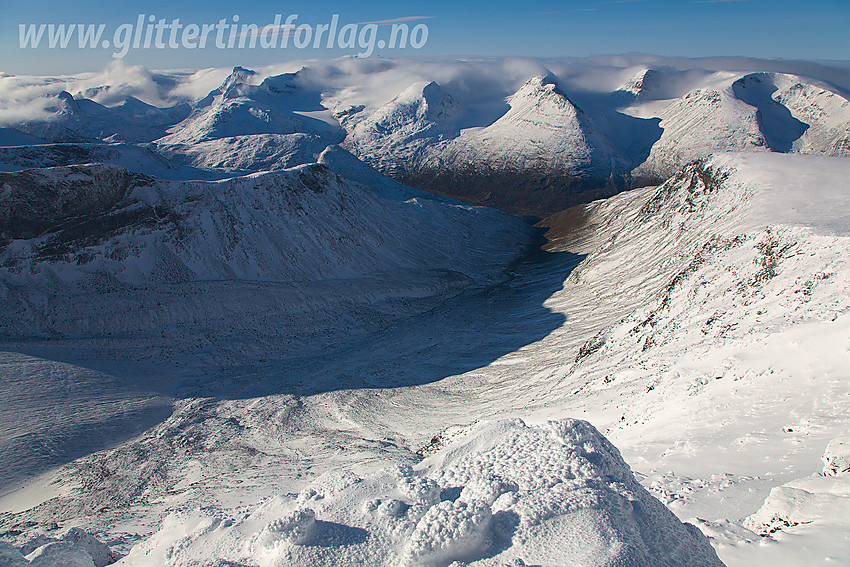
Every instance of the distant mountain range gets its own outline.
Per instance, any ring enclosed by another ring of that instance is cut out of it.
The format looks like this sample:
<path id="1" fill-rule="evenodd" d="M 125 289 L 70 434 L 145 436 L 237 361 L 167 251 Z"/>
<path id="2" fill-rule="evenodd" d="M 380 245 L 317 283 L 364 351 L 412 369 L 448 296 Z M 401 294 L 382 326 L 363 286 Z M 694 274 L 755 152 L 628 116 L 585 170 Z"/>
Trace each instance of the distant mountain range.
<path id="1" fill-rule="evenodd" d="M 38 116 L 16 122 L 7 120 L 0 133 L 0 165 L 8 171 L 37 165 L 71 165 L 92 162 L 112 163 L 171 179 L 214 179 L 313 163 L 328 146 L 339 145 L 376 170 L 412 187 L 522 214 L 541 216 L 630 188 L 662 181 L 693 159 L 713 153 L 747 149 L 839 156 L 850 156 L 850 101 L 843 89 L 820 80 L 788 73 L 681 70 L 669 66 L 625 68 L 619 74 L 632 73 L 609 92 L 592 91 L 573 76 L 563 79 L 548 70 L 528 78 L 510 92 L 513 79 L 500 81 L 491 93 L 474 92 L 473 77 L 464 77 L 462 67 L 447 79 L 414 81 L 395 94 L 383 84 L 377 92 L 355 83 L 360 80 L 401 82 L 398 64 L 367 70 L 338 68 L 326 62 L 316 62 L 295 72 L 268 75 L 236 66 L 220 85 L 203 97 L 160 108 L 128 95 L 117 104 L 109 86 L 89 87 L 73 95 L 66 91 L 40 99 Z M 101 93 L 109 93 L 110 107 L 95 102 Z"/>

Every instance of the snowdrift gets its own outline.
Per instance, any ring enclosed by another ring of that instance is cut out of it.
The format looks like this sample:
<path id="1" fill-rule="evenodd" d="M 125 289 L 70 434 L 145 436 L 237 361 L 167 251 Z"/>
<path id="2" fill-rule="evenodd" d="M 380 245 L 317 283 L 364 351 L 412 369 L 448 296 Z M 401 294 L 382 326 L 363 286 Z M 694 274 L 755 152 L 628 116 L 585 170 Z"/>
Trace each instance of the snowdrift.
<path id="1" fill-rule="evenodd" d="M 414 467 L 400 466 L 360 477 L 347 473 L 328 473 L 295 497 L 280 496 L 269 499 L 249 514 L 232 516 L 211 510 L 178 513 L 165 519 L 161 530 L 117 564 L 130 566 L 203 564 L 212 560 L 264 566 L 301 566 L 418 565 L 434 567 L 453 565 L 569 565 L 721 566 L 707 539 L 692 526 L 681 523 L 638 483 L 616 449 L 586 421 L 561 419 L 535 428 L 515 419 L 482 424 Z"/>

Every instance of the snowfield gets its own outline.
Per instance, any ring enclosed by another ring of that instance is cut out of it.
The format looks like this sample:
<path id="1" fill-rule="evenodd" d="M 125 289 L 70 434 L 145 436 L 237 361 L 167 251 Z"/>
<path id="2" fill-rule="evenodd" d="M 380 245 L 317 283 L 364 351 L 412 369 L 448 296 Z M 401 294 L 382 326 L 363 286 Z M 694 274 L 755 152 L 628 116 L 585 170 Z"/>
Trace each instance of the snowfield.
<path id="1" fill-rule="evenodd" d="M 57 80 L 2 76 L 14 102 L 0 117 L 0 264 L 0 565 L 267 566 L 360 565 L 461 566 L 659 565 L 798 566 L 850 564 L 850 160 L 847 153 L 850 78 L 812 63 L 630 60 L 605 62 L 566 61 L 406 62 L 358 60 L 157 74 L 116 64 L 99 75 Z M 424 192 L 422 186 L 456 197 L 489 178 L 494 190 L 475 200 L 538 214 L 578 203 L 531 226 L 508 214 Z M 447 172 L 463 172 L 455 187 L 427 185 Z M 511 176 L 532 170 L 537 193 Z"/>

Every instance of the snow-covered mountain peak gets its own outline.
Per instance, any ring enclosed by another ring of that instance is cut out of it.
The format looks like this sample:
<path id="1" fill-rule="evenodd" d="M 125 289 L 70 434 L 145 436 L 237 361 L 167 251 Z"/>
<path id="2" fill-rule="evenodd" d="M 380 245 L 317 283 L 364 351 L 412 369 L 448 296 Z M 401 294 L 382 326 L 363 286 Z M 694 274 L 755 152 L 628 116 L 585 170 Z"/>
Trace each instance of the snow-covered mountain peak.
<path id="1" fill-rule="evenodd" d="M 255 71 L 238 66 L 235 66 L 231 73 L 221 86 L 220 89 L 223 93 L 227 93 L 234 87 L 239 84 L 247 83 L 251 76 L 257 75 Z"/>
<path id="2" fill-rule="evenodd" d="M 123 141 L 135 143 L 146 142 L 160 137 L 166 127 L 182 119 L 189 112 L 186 104 L 162 109 L 152 106 L 132 97 L 113 107 L 107 107 L 95 101 L 81 96 L 76 98 L 68 91 L 64 90 L 55 95 L 51 95 L 38 103 L 40 107 L 36 117 L 22 122 L 12 122 L 12 126 L 19 131 L 51 142 L 64 143 L 82 143 Z"/>
<path id="3" fill-rule="evenodd" d="M 309 134 L 325 137 L 334 142 L 339 141 L 338 124 L 321 116 L 315 117 L 309 113 L 330 113 L 322 104 L 319 92 L 304 88 L 298 82 L 298 73 L 288 73 L 268 77 L 259 85 L 250 84 L 250 79 L 257 73 L 237 66 L 226 80 L 197 104 L 191 116 L 169 130 L 170 134 L 158 141 L 163 145 L 192 144 L 249 135 L 282 136 L 294 134 Z M 217 153 L 221 148 L 214 148 Z"/>
<path id="4" fill-rule="evenodd" d="M 303 71 L 298 71 L 294 73 L 285 73 L 265 78 L 259 86 L 272 94 L 289 94 L 294 93 L 299 87 L 298 82 L 299 74 Z"/>
<path id="5" fill-rule="evenodd" d="M 195 104 L 196 108 L 201 108 L 206 107 L 218 100 L 229 98 L 235 98 L 243 95 L 244 91 L 243 87 L 246 86 L 250 78 L 257 74 L 255 71 L 238 66 L 236 66 L 222 83 Z"/>
<path id="6" fill-rule="evenodd" d="M 728 151 L 763 151 L 769 149 L 757 115 L 757 109 L 736 97 L 732 88 L 719 89 L 711 87 L 702 87 L 690 91 L 682 97 L 674 99 L 657 113 L 661 120 L 660 125 L 663 130 L 661 137 L 653 146 L 647 159 L 632 171 L 633 178 L 644 184 L 658 183 L 673 175 L 685 164 L 714 153 Z"/>
<path id="7" fill-rule="evenodd" d="M 336 113 L 347 132 L 345 147 L 380 171 L 391 174 L 398 173 L 411 169 L 422 157 L 422 152 L 432 145 L 455 138 L 459 133 L 457 121 L 461 111 L 457 101 L 436 82 L 421 81 L 412 84 L 387 103 L 368 115 L 356 107 Z"/>
<path id="8" fill-rule="evenodd" d="M 787 109 L 794 119 L 807 126 L 799 136 L 791 141 L 790 151 L 801 153 L 819 154 L 846 157 L 850 157 L 850 100 L 830 85 L 812 79 L 784 73 L 771 73 L 767 75 L 776 91 L 770 94 L 775 103 Z"/>
<path id="9" fill-rule="evenodd" d="M 120 109 L 134 114 L 145 113 L 151 109 L 155 109 L 157 108 L 133 96 L 128 96 L 124 101 L 111 108 Z"/>
<path id="10" fill-rule="evenodd" d="M 434 121 L 453 119 L 456 117 L 459 106 L 449 93 L 444 90 L 437 82 L 432 81 L 422 87 L 421 96 L 424 103 L 426 116 Z"/>
<path id="11" fill-rule="evenodd" d="M 774 75 L 770 73 L 752 73 L 744 76 L 737 80 L 733 84 L 733 88 L 745 90 L 751 96 L 766 97 L 770 97 L 777 89 L 774 83 Z"/>
<path id="12" fill-rule="evenodd" d="M 479 134 L 492 138 L 494 134 L 514 142 L 522 141 L 523 146 L 531 145 L 536 148 L 543 140 L 548 138 L 547 145 L 555 155 L 559 155 L 566 151 L 571 154 L 589 155 L 588 136 L 591 127 L 582 110 L 572 102 L 558 85 L 552 74 L 536 76 L 527 82 L 507 99 L 511 109 L 493 124 Z"/>
<path id="13" fill-rule="evenodd" d="M 61 114 L 72 114 L 80 111 L 79 103 L 75 100 L 72 94 L 64 90 L 59 93 L 55 96 L 58 102 L 58 112 Z"/>
<path id="14" fill-rule="evenodd" d="M 23 133 L 6 132 L 5 140 L 27 141 L 26 135 L 54 142 L 156 142 L 162 155 L 178 166 L 217 170 L 197 178 L 215 178 L 226 172 L 286 168 L 315 159 L 328 144 L 340 143 L 357 157 L 400 182 L 452 196 L 517 209 L 491 196 L 502 192 L 490 189 L 504 172 L 546 171 L 546 181 L 510 182 L 537 200 L 545 192 L 547 205 L 532 206 L 539 214 L 636 185 L 661 182 L 689 162 L 715 152 L 747 150 L 850 156 L 850 103 L 845 94 L 850 86 L 837 75 L 822 75 L 795 65 L 734 66 L 735 71 L 688 67 L 664 60 L 627 61 L 603 68 L 553 61 L 515 68 L 508 64 L 484 72 L 485 65 L 468 63 L 445 74 L 431 64 L 419 68 L 398 62 L 365 63 L 312 61 L 308 66 L 281 65 L 279 74 L 239 67 L 172 76 L 132 70 L 142 86 L 128 84 L 125 76 L 111 68 L 101 77 L 63 83 L 76 99 L 57 100 L 55 86 L 48 90 L 50 98 L 36 101 L 38 118 L 5 122 Z M 7 162 L 36 164 L 16 150 Z M 83 163 L 80 159 L 58 156 L 51 164 Z M 197 101 L 165 109 L 158 101 Z M 482 185 L 472 193 L 458 192 L 459 185 L 471 186 Z M 569 179 L 542 191 L 554 179 Z M 457 171 L 475 170 L 470 180 Z"/>
<path id="15" fill-rule="evenodd" d="M 341 122 L 347 133 L 344 146 L 380 171 L 405 183 L 440 194 L 446 194 L 481 203 L 497 203 L 519 212 L 536 214 L 542 211 L 560 210 L 572 202 L 574 192 L 587 185 L 607 186 L 612 167 L 619 169 L 621 165 L 613 155 L 613 144 L 581 109 L 570 100 L 551 73 L 534 76 L 507 98 L 508 110 L 488 126 L 459 130 L 458 125 L 465 110 L 439 83 L 422 81 L 413 84 L 388 103 L 363 118 L 363 111 L 342 115 Z M 546 187 L 535 193 L 536 204 L 527 202 L 518 189 L 530 183 Z"/>
<path id="16" fill-rule="evenodd" d="M 661 71 L 651 68 L 644 68 L 639 71 L 630 79 L 618 88 L 615 92 L 622 93 L 628 93 L 634 96 L 635 99 L 642 99 L 650 96 L 661 86 L 662 80 L 662 75 Z"/>
<path id="17" fill-rule="evenodd" d="M 766 73 L 756 73 L 747 75 L 735 81 L 732 85 L 732 90 L 737 98 L 758 109 L 757 118 L 766 143 L 774 151 L 786 152 L 791 150 L 795 141 L 799 139 L 808 129 L 809 125 L 795 118 L 789 109 L 775 100 L 773 96 L 778 89 L 774 81 L 773 75 Z"/>
<path id="18" fill-rule="evenodd" d="M 377 110 L 369 119 L 369 123 L 377 129 L 386 129 L 397 124 L 416 124 L 415 129 L 432 131 L 436 125 L 447 126 L 457 115 L 459 107 L 456 101 L 435 81 L 427 82 L 421 81 L 413 84 L 403 91 L 387 104 Z"/>
<path id="19" fill-rule="evenodd" d="M 558 110 L 566 110 L 573 113 L 581 111 L 569 99 L 566 94 L 559 86 L 556 77 L 550 73 L 545 75 L 540 75 L 532 78 L 523 85 L 512 95 L 508 99 L 508 104 L 513 108 L 529 105 L 540 106 L 549 105 Z"/>

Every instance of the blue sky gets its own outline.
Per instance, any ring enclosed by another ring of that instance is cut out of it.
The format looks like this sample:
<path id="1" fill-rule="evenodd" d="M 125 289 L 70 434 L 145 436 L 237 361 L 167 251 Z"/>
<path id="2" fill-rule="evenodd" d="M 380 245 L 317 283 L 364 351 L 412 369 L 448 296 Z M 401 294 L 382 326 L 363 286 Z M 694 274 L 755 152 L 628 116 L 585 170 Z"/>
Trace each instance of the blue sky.
<path id="1" fill-rule="evenodd" d="M 377 55 L 410 57 L 529 56 L 545 57 L 582 56 L 635 52 L 671 56 L 742 56 L 795 59 L 850 60 L 850 0 L 811 0 L 807 2 L 780 0 L 663 0 L 549 1 L 537 0 L 470 2 L 442 0 L 415 3 L 374 1 L 334 2 L 324 0 L 263 2 L 244 0 L 239 2 L 215 0 L 126 2 L 101 0 L 0 2 L 0 72 L 45 74 L 99 70 L 112 60 L 113 49 L 48 49 L 44 47 L 20 49 L 18 24 L 106 24 L 103 38 L 112 38 L 115 29 L 122 24 L 136 23 L 138 13 L 200 25 L 239 15 L 240 23 L 270 24 L 276 14 L 298 14 L 297 24 L 321 24 L 329 22 L 333 14 L 339 14 L 340 24 L 405 19 L 410 27 L 420 23 L 428 26 L 428 42 L 419 49 L 374 50 Z M 253 66 L 292 59 L 336 56 L 357 51 L 334 49 L 295 49 L 291 46 L 286 49 L 130 49 L 124 61 L 157 69 L 244 65 Z"/>

